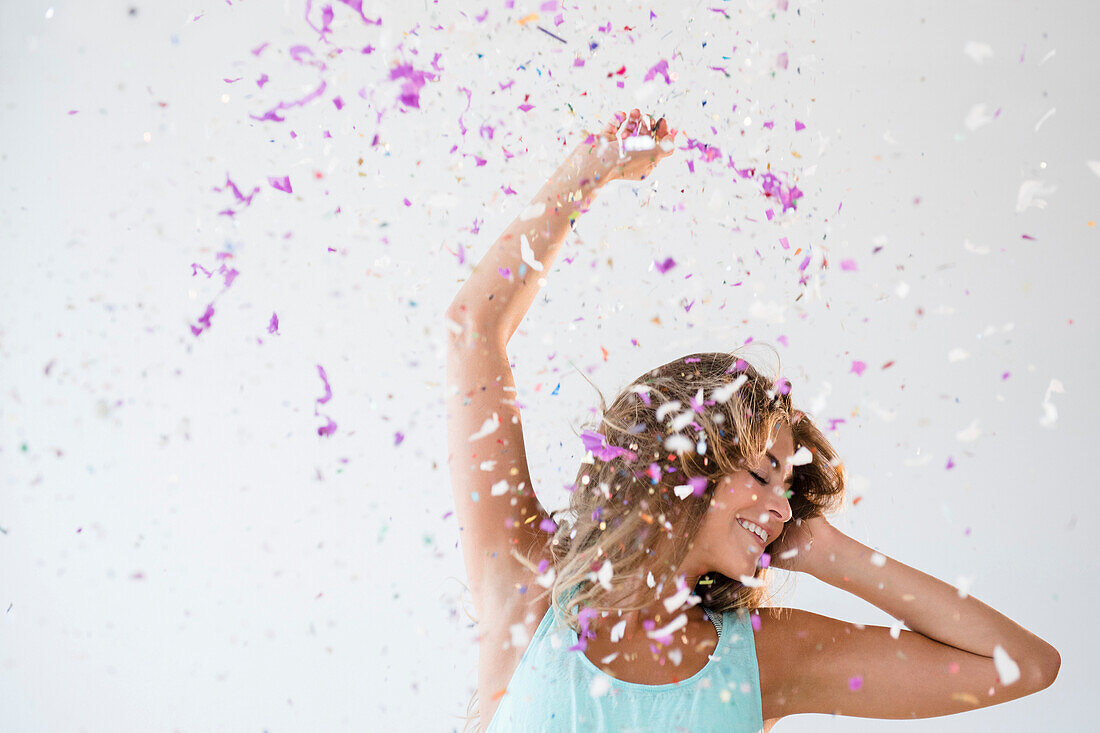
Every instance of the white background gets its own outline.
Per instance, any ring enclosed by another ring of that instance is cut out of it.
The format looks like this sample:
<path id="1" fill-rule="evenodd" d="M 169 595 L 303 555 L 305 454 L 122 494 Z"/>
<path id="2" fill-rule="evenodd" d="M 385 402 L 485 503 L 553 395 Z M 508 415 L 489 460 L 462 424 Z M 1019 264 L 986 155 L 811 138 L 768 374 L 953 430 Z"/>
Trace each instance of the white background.
<path id="1" fill-rule="evenodd" d="M 581 136 L 631 107 L 665 116 L 691 139 L 722 150 L 717 162 L 682 148 L 643 184 L 611 183 L 569 237 L 541 295 L 511 344 L 532 471 L 544 504 L 561 508 L 581 457 L 580 427 L 598 402 L 582 371 L 609 397 L 649 368 L 694 351 L 727 351 L 751 339 L 777 346 L 796 401 L 826 426 L 852 474 L 848 503 L 833 524 L 868 545 L 969 591 L 1054 645 L 1064 660 L 1055 685 L 1023 700 L 958 716 L 903 722 L 800 715 L 775 731 L 1082 731 L 1094 717 L 1096 575 L 1096 283 L 1100 140 L 1097 134 L 1100 5 L 1086 2 L 804 2 L 570 3 L 548 11 L 536 3 L 365 3 L 370 25 L 340 2 L 325 41 L 321 2 L 307 16 L 305 2 L 26 2 L 0 2 L 0 593 L 0 729 L 7 731 L 456 731 L 476 678 L 476 650 L 447 470 L 442 408 L 444 309 L 473 267 Z M 863 623 L 890 625 L 890 617 L 859 599 L 805 577 L 786 583 L 780 603 Z M 805 193 L 788 213 L 727 165 L 771 171 Z M 403 63 L 428 73 L 416 107 L 403 105 L 389 71 Z M 306 96 L 325 81 L 324 92 L 273 122 L 251 117 Z M 229 288 L 191 265 L 239 272 Z M 799 286 L 798 264 L 810 252 L 809 283 Z M 674 77 L 643 79 L 663 59 Z M 211 302 L 210 329 L 191 333 Z M 678 265 L 663 275 L 652 264 L 669 256 Z M 289 175 L 293 194 L 267 183 Z"/>

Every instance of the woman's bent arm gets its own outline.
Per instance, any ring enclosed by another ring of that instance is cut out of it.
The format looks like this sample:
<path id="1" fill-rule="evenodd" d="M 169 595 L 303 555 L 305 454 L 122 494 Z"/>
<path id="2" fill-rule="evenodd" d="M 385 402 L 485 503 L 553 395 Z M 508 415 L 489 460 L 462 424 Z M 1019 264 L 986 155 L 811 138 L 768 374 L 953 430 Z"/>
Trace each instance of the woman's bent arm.
<path id="1" fill-rule="evenodd" d="M 961 598 L 955 587 L 876 552 L 832 527 L 822 516 L 804 520 L 798 531 L 798 569 L 860 597 L 906 623 L 913 631 L 854 624 L 795 609 L 769 609 L 763 614 L 756 638 L 761 655 L 761 683 L 765 718 L 801 713 L 821 713 L 863 717 L 905 719 L 954 714 L 1013 700 L 1049 687 L 1057 676 L 1061 658 L 1051 645 L 973 597 Z"/>
<path id="2" fill-rule="evenodd" d="M 818 579 L 855 594 L 905 623 L 910 629 L 941 643 L 985 657 L 995 658 L 995 648 L 999 646 L 1019 666 L 1021 674 L 1035 679 L 1054 678 L 1060 665 L 1060 656 L 1052 646 L 1005 616 L 972 596 L 961 597 L 957 589 L 940 580 L 879 553 L 833 528 L 829 542 L 811 571 Z"/>

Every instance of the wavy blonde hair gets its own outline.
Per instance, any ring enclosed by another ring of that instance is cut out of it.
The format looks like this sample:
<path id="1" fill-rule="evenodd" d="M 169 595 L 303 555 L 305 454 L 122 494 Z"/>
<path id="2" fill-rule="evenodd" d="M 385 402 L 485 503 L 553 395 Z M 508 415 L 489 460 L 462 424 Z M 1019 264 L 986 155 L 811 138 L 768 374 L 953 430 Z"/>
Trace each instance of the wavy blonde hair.
<path id="1" fill-rule="evenodd" d="M 593 461 L 582 463 L 573 486 L 568 508 L 554 514 L 558 527 L 547 540 L 556 573 L 548 591 L 559 621 L 581 634 L 580 611 L 586 608 L 596 612 L 640 610 L 648 601 L 623 606 L 619 599 L 643 599 L 649 572 L 657 583 L 672 583 L 691 546 L 722 477 L 756 463 L 765 455 L 777 426 L 790 426 L 796 449 L 806 447 L 813 461 L 795 466 L 789 499 L 793 515 L 776 540 L 782 539 L 791 523 L 838 510 L 845 495 L 845 472 L 832 445 L 806 414 L 792 407 L 789 380 L 766 376 L 735 351 L 728 353 L 694 353 L 651 370 L 628 385 L 609 406 L 600 392 L 601 415 L 588 440 L 600 439 Z M 769 601 L 766 568 L 757 567 L 751 586 L 715 572 L 701 577 L 695 589 L 707 611 L 721 612 L 764 607 Z M 609 591 L 599 582 L 594 572 L 609 560 L 613 569 Z M 680 499 L 672 489 L 693 480 L 704 489 Z M 476 691 L 467 708 L 467 724 L 480 713 L 468 714 L 477 697 Z"/>
<path id="2" fill-rule="evenodd" d="M 721 478 L 762 459 L 779 424 L 790 426 L 796 449 L 805 446 L 812 455 L 812 462 L 794 467 L 790 499 L 793 522 L 836 511 L 844 503 L 845 472 L 832 445 L 806 414 L 793 408 L 788 379 L 765 376 L 737 353 L 694 353 L 656 368 L 635 380 L 608 407 L 601 392 L 601 414 L 596 431 L 608 448 L 580 468 L 568 506 L 548 544 L 557 574 L 549 590 L 558 617 L 579 633 L 578 609 L 589 608 L 599 612 L 642 609 L 648 601 L 623 606 L 617 599 L 645 597 L 647 573 L 652 573 L 656 583 L 673 584 L 678 569 L 690 549 Z M 701 577 L 696 588 L 705 609 L 716 612 L 760 608 L 768 603 L 767 568 L 757 568 L 751 586 L 716 572 Z M 681 500 L 672 489 L 692 479 L 704 489 Z M 597 581 L 595 570 L 610 560 L 613 570 L 609 591 Z"/>

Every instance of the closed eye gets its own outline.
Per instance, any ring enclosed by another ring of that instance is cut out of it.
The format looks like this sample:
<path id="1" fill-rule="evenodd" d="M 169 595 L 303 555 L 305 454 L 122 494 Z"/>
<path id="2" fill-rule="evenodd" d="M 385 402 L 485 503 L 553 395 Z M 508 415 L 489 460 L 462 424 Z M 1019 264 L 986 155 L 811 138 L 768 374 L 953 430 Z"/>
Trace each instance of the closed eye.
<path id="1" fill-rule="evenodd" d="M 762 485 L 767 486 L 769 482 L 764 478 L 752 472 L 749 472 L 749 475 Z"/>

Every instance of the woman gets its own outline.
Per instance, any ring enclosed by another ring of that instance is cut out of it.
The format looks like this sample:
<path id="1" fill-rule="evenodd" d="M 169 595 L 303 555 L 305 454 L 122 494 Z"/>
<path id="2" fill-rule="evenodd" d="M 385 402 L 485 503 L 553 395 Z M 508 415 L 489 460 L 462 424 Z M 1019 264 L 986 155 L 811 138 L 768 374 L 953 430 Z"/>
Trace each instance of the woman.
<path id="1" fill-rule="evenodd" d="M 448 309 L 447 412 L 451 474 L 467 572 L 478 621 L 481 731 L 766 731 L 787 714 L 816 713 L 899 719 L 947 715 L 1017 699 L 1051 685 L 1061 662 L 1055 648 L 973 597 L 961 598 L 955 588 L 866 547 L 833 527 L 824 517 L 844 501 L 844 471 L 830 444 L 807 416 L 792 407 L 787 380 L 767 378 L 735 354 L 693 354 L 644 374 L 605 408 L 597 431 L 582 435 L 593 459 L 581 466 L 570 500 L 570 520 L 557 524 L 540 506 L 531 483 L 506 345 L 543 284 L 572 222 L 611 180 L 643 180 L 672 150 L 676 133 L 663 118 L 654 126 L 636 109 L 580 144 L 485 256 Z M 765 572 L 769 566 L 807 573 L 865 599 L 900 620 L 892 627 L 866 627 L 800 610 L 766 607 Z"/>

